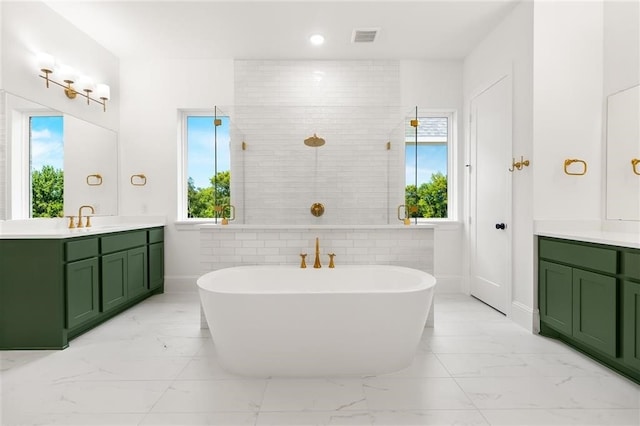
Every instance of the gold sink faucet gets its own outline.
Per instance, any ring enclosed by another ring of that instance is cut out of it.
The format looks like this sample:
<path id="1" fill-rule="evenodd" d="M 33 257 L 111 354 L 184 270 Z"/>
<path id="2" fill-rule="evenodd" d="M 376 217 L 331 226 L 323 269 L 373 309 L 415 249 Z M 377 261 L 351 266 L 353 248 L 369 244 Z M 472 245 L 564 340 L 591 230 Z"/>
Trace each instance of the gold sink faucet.
<path id="1" fill-rule="evenodd" d="M 319 239 L 317 236 L 316 240 L 315 255 L 314 268 L 321 268 L 322 266 L 320 262 L 319 243 Z"/>
<path id="2" fill-rule="evenodd" d="M 77 229 L 78 228 L 80 228 L 85 227 L 82 222 L 82 212 L 83 208 L 87 208 L 91 209 L 91 214 L 95 214 L 95 211 L 92 205 L 84 205 L 79 208 L 78 215 Z M 86 226 L 87 227 L 91 227 L 90 218 L 90 216 L 86 216 Z"/>

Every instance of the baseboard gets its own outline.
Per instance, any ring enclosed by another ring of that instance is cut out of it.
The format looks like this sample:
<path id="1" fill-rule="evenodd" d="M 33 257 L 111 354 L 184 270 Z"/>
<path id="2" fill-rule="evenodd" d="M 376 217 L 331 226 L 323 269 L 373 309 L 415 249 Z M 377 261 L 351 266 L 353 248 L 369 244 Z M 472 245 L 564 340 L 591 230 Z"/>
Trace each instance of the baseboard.
<path id="1" fill-rule="evenodd" d="M 538 313 L 537 309 L 533 309 L 517 301 L 513 301 L 511 309 L 511 320 L 524 328 L 529 331 L 537 333 L 535 325 L 537 316 L 538 318 Z"/>
<path id="2" fill-rule="evenodd" d="M 164 286 L 165 292 L 193 292 L 197 291 L 196 279 L 200 276 L 164 276 Z"/>
<path id="3" fill-rule="evenodd" d="M 461 288 L 462 276 L 436 276 L 436 282 L 435 293 L 460 293 L 462 292 Z"/>

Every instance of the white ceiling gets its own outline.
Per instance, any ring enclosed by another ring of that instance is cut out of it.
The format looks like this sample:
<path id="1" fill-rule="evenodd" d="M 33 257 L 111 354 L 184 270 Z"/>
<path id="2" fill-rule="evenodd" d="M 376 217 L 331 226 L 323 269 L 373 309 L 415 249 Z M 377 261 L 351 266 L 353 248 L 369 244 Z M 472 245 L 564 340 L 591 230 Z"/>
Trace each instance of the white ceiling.
<path id="1" fill-rule="evenodd" d="M 78 1 L 51 0 L 45 3 L 120 58 L 142 57 L 263 59 L 460 59 L 467 55 L 475 46 L 520 0 L 482 0 L 460 1 L 456 0 L 388 1 L 315 1 L 308 0 L 288 1 L 206 1 Z M 351 44 L 352 30 L 363 28 L 380 27 L 378 38 L 373 44 Z M 324 34 L 326 41 L 322 47 L 314 47 L 309 44 L 308 37 L 315 32 Z"/>

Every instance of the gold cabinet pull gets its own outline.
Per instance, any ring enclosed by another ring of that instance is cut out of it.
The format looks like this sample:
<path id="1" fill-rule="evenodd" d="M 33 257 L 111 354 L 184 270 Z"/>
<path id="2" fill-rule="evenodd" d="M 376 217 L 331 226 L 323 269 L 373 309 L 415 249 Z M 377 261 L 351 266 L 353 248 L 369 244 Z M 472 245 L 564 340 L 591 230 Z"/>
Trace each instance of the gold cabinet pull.
<path id="1" fill-rule="evenodd" d="M 640 159 L 636 158 L 633 158 L 631 161 L 633 172 L 634 174 L 639 175 L 640 175 L 640 170 L 638 170 L 638 164 L 640 164 Z"/>
<path id="2" fill-rule="evenodd" d="M 568 175 L 581 176 L 586 174 L 587 172 L 587 165 L 586 161 L 578 159 L 566 159 L 564 162 L 564 173 Z M 568 170 L 569 166 L 574 163 L 578 163 L 582 164 L 583 168 L 581 172 L 571 172 Z"/>

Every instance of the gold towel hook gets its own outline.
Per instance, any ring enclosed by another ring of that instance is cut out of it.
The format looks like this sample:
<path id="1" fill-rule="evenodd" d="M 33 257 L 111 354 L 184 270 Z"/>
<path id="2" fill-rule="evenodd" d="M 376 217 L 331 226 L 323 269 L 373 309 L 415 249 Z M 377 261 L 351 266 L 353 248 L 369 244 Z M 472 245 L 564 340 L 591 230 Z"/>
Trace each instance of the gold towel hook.
<path id="1" fill-rule="evenodd" d="M 564 162 L 564 171 L 566 175 L 580 176 L 585 175 L 587 172 L 587 165 L 586 161 L 578 159 L 566 159 Z M 581 163 L 583 167 L 583 168 L 582 172 L 571 172 L 568 170 L 569 166 L 574 163 Z"/>
<path id="2" fill-rule="evenodd" d="M 529 167 L 527 166 L 531 165 L 529 160 L 524 160 L 523 156 L 522 155 L 520 161 L 516 162 L 514 157 L 512 160 L 512 167 L 507 170 L 511 172 L 517 170 L 515 169 L 520 170 L 525 166 Z"/>
<path id="3" fill-rule="evenodd" d="M 640 172 L 637 167 L 640 163 L 640 159 L 636 158 L 633 158 L 631 161 L 632 166 L 633 170 L 633 173 L 637 175 L 640 175 Z"/>

